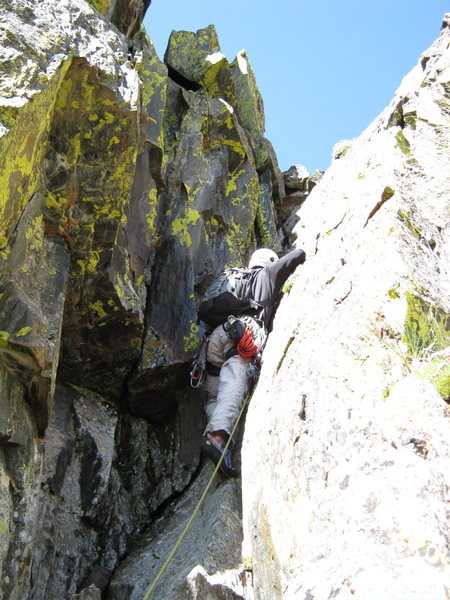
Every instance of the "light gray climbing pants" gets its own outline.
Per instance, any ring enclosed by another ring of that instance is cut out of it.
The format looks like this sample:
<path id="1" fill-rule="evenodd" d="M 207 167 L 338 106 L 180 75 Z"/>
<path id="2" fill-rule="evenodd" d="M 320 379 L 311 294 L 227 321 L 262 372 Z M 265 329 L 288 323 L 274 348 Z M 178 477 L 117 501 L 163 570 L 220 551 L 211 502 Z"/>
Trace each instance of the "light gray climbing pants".
<path id="1" fill-rule="evenodd" d="M 223 430 L 230 434 L 242 406 L 243 400 L 248 389 L 249 381 L 247 374 L 249 361 L 238 355 L 232 356 L 229 360 L 225 358 L 226 353 L 234 345 L 221 324 L 213 332 L 209 340 L 207 355 L 207 360 L 215 366 L 221 367 L 219 376 L 208 375 L 206 380 L 207 402 L 205 407 L 207 418 L 205 433 Z"/>

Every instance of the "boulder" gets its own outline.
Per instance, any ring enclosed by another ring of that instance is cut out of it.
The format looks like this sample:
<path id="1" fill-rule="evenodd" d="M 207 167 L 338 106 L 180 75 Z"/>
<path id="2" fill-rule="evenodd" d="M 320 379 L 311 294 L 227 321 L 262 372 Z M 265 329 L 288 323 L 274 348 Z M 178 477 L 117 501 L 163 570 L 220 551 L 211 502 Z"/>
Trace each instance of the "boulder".
<path id="1" fill-rule="evenodd" d="M 287 171 L 282 174 L 284 179 L 285 187 L 294 190 L 305 190 L 305 180 L 309 177 L 309 173 L 306 167 L 302 165 L 293 165 Z"/>
<path id="2" fill-rule="evenodd" d="M 324 172 L 319 170 L 314 171 L 310 176 L 305 166 L 300 165 L 294 165 L 287 171 L 282 174 L 285 186 L 286 195 L 283 198 L 277 212 L 279 221 L 282 225 L 281 234 L 283 248 L 287 248 L 291 247 L 295 240 L 296 236 L 294 229 L 299 220 L 299 210 L 313 188 L 319 183 L 323 176 Z"/>
<path id="3" fill-rule="evenodd" d="M 306 168 L 301 165 L 295 165 L 290 167 L 290 169 L 282 174 L 286 191 L 289 196 L 290 197 L 300 193 L 308 194 L 323 177 L 324 171 L 316 170 L 310 175 Z"/>
<path id="4" fill-rule="evenodd" d="M 234 86 L 231 78 L 230 67 L 226 57 L 221 52 L 216 30 L 213 24 L 196 32 L 182 31 L 172 31 L 164 57 L 164 62 L 168 67 L 170 76 L 185 88 L 193 91 L 204 89 L 208 96 L 222 98 L 233 106 L 236 104 Z"/>

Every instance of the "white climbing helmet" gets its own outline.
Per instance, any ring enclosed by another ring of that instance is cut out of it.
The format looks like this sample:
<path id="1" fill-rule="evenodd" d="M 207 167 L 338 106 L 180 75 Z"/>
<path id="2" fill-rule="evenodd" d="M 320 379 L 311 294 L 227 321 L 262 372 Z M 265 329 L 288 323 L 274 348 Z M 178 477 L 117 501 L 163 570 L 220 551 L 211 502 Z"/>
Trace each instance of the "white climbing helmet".
<path id="1" fill-rule="evenodd" d="M 250 268 L 259 267 L 264 267 L 274 263 L 278 261 L 278 256 L 273 250 L 266 248 L 260 248 L 254 252 L 251 256 L 248 267 Z"/>

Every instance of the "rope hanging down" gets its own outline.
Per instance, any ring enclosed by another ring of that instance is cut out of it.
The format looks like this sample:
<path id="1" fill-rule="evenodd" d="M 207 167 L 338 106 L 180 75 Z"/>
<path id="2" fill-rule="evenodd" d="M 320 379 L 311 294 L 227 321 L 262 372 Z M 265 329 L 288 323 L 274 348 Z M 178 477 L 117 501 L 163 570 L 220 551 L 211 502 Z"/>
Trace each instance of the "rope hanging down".
<path id="1" fill-rule="evenodd" d="M 148 600 L 153 592 L 174 556 L 191 526 L 205 499 L 215 477 L 220 467 L 226 452 L 228 449 L 246 405 L 250 394 L 247 394 L 244 399 L 239 413 L 233 428 L 224 448 L 221 456 L 192 514 L 170 553 L 153 581 L 142 598 L 142 600 Z"/>

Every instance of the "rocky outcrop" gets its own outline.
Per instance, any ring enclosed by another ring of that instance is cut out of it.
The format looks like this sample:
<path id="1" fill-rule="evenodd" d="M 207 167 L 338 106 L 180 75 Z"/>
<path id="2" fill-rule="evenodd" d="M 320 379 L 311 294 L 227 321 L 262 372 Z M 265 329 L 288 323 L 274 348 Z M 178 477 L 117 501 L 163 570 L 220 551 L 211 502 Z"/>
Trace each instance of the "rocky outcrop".
<path id="1" fill-rule="evenodd" d="M 323 177 L 324 171 L 317 170 L 310 174 L 304 165 L 293 165 L 286 172 L 282 173 L 286 194 L 279 210 L 278 217 L 282 224 L 282 230 L 283 246 L 290 247 L 293 243 L 295 239 L 294 229 L 299 220 L 298 214 L 302 205 L 310 193 Z"/>
<path id="2" fill-rule="evenodd" d="M 294 231 L 298 245 L 306 249 L 308 260 L 296 276 L 290 292 L 280 306 L 265 353 L 263 372 L 248 412 L 243 447 L 244 558 L 253 568 L 255 599 L 396 598 L 445 600 L 449 592 L 448 502 L 449 446 L 448 393 L 425 374 L 431 355 L 450 345 L 449 106 L 450 53 L 448 19 L 438 40 L 421 57 L 418 66 L 405 78 L 392 102 L 374 123 L 336 159 L 301 207 Z"/>
<path id="3" fill-rule="evenodd" d="M 120 32 L 131 38 L 136 34 L 140 27 L 145 13 L 152 0 L 88 0 L 88 3 L 101 15 L 107 18 L 118 28 Z"/>
<path id="4" fill-rule="evenodd" d="M 1 0 L 0 167 L 1 186 L 0 241 L 0 383 L 2 391 L 0 418 L 0 539 L 1 597 L 22 599 L 92 597 L 105 592 L 113 571 L 144 531 L 202 470 L 197 444 L 203 425 L 202 397 L 188 386 L 188 366 L 202 334 L 197 322 L 196 306 L 211 278 L 223 266 L 244 262 L 256 244 L 279 246 L 274 207 L 282 199 L 282 180 L 271 145 L 263 136 L 264 115 L 253 74 L 245 56 L 230 65 L 221 54 L 213 25 L 197 33 L 173 32 L 164 63 L 157 56 L 140 23 L 149 2 L 54 0 Z M 240 520 L 239 495 L 234 485 L 228 512 Z M 249 120 L 257 96 L 258 119 Z"/>
<path id="5" fill-rule="evenodd" d="M 216 483 L 206 498 L 194 522 L 183 539 L 181 548 L 174 556 L 164 574 L 152 593 L 151 598 L 158 599 L 170 598 L 181 600 L 192 598 L 223 597 L 233 599 L 248 597 L 251 592 L 251 574 L 241 564 L 242 531 L 239 481 L 230 480 L 220 484 Z M 110 584 L 107 597 L 113 600 L 125 598 L 140 600 L 153 583 L 194 512 L 212 474 L 212 468 L 209 463 L 184 497 L 170 507 L 163 517 L 153 524 L 117 570 Z"/>

